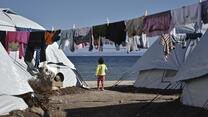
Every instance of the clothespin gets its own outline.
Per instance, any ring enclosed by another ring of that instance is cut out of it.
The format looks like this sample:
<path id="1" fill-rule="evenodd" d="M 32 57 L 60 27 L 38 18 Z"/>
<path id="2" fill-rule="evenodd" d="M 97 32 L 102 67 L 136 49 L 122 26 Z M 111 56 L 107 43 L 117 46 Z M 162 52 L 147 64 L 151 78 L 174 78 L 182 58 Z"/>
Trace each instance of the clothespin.
<path id="1" fill-rule="evenodd" d="M 144 15 L 145 16 L 149 15 L 148 14 L 148 11 L 146 9 Z"/>
<path id="2" fill-rule="evenodd" d="M 75 23 L 74 25 L 73 23 L 73 29 L 77 28 L 76 27 Z"/>
<path id="3" fill-rule="evenodd" d="M 51 31 L 54 31 L 55 28 L 52 26 Z"/>
<path id="4" fill-rule="evenodd" d="M 107 24 L 108 26 L 110 22 L 108 17 L 106 18 Z"/>

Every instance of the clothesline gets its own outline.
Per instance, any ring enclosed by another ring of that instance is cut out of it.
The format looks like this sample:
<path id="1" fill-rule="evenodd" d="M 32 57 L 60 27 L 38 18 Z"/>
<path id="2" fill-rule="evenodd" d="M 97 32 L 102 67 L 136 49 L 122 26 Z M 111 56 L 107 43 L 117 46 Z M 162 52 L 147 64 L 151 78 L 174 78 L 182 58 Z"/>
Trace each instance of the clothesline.
<path id="1" fill-rule="evenodd" d="M 45 50 L 48 45 L 54 43 L 52 42 L 59 40 L 59 45 L 61 49 L 68 47 L 73 52 L 76 48 L 89 46 L 89 52 L 94 48 L 98 49 L 99 51 L 103 51 L 103 44 L 110 43 L 114 42 L 116 49 L 119 50 L 120 45 L 128 47 L 127 52 L 131 52 L 133 50 L 138 50 L 138 48 L 148 48 L 148 39 L 145 37 L 159 36 L 164 37 L 164 35 L 169 35 L 172 29 L 179 26 L 188 24 L 195 23 L 195 32 L 201 29 L 202 21 L 204 23 L 208 23 L 208 13 L 204 12 L 208 10 L 208 0 L 200 3 L 195 4 L 176 9 L 145 16 L 139 17 L 132 19 L 124 21 L 120 21 L 107 24 L 96 25 L 91 27 L 75 28 L 67 30 L 51 31 L 34 31 L 30 32 L 24 31 L 7 32 L 3 31 L 0 32 L 1 42 L 9 53 L 9 44 L 12 42 L 18 42 L 20 47 L 19 46 L 20 58 L 24 55 L 24 48 L 26 48 L 25 57 L 25 61 L 31 61 L 33 54 L 35 50 L 40 53 L 40 58 L 41 58 L 40 62 L 45 60 Z M 171 36 L 165 36 L 165 38 L 162 38 L 163 43 L 162 43 L 167 50 L 164 50 L 166 54 L 170 53 L 171 49 L 166 45 L 172 43 Z M 54 35 L 55 35 L 57 40 L 55 40 Z"/>

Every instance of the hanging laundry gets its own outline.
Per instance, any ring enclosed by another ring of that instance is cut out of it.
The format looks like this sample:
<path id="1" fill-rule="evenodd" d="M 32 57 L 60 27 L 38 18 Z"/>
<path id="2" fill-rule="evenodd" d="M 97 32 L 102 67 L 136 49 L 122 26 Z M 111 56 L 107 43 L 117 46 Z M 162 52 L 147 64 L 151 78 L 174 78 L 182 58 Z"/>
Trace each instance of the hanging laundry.
<path id="1" fill-rule="evenodd" d="M 9 54 L 9 44 L 13 42 L 15 42 L 19 44 L 18 47 L 19 45 L 19 57 L 20 59 L 24 56 L 25 52 L 24 53 L 25 45 L 27 44 L 30 33 L 30 32 L 19 31 L 17 32 L 7 32 L 6 39 L 6 49 Z"/>
<path id="2" fill-rule="evenodd" d="M 91 38 L 89 41 L 89 51 L 92 51 L 93 49 L 94 39 L 93 34 Z"/>
<path id="3" fill-rule="evenodd" d="M 29 38 L 26 50 L 24 61 L 27 63 L 27 62 L 31 62 L 33 58 L 35 49 L 40 49 L 40 59 L 39 57 L 40 60 L 38 61 L 42 62 L 46 61 L 46 55 L 45 50 L 47 46 L 46 47 L 44 35 L 46 33 L 43 31 L 39 31 L 37 32 L 31 32 Z"/>
<path id="4" fill-rule="evenodd" d="M 142 33 L 143 25 L 144 17 L 139 17 L 137 18 L 136 18 L 126 21 L 126 31 L 128 32 L 128 36 L 131 37 L 135 36 L 136 35 L 141 35 Z"/>
<path id="5" fill-rule="evenodd" d="M 203 1 L 201 4 L 201 14 L 202 20 L 204 24 L 208 23 L 208 1 Z"/>
<path id="6" fill-rule="evenodd" d="M 173 10 L 171 10 L 171 14 L 172 18 L 171 23 L 171 28 L 178 26 L 187 24 L 196 23 L 196 27 L 195 25 L 196 29 L 194 30 L 198 30 L 201 29 L 201 7 L 200 3 L 192 5 L 182 7 L 182 8 L 177 9 Z"/>
<path id="7" fill-rule="evenodd" d="M 186 31 L 179 29 L 181 30 L 177 30 L 177 28 L 173 28 L 170 33 L 173 43 L 173 44 L 177 43 L 183 46 L 182 47 L 182 48 L 186 48 L 186 32 L 185 34 Z"/>
<path id="8" fill-rule="evenodd" d="M 89 42 L 92 37 L 91 28 L 89 27 L 85 27 L 83 28 L 79 28 L 75 29 L 74 34 L 74 41 L 77 45 L 83 43 L 89 43 Z"/>
<path id="9" fill-rule="evenodd" d="M 74 47 L 74 38 L 73 40 L 74 36 L 74 30 L 72 29 L 68 29 L 70 30 L 61 30 L 60 38 L 59 43 L 59 48 L 64 49 L 65 47 L 70 48 L 71 52 L 74 52 L 75 48 Z M 68 43 L 70 44 L 67 44 Z"/>
<path id="10" fill-rule="evenodd" d="M 127 38 L 127 53 L 129 53 L 133 51 L 137 51 L 138 50 L 137 45 L 137 38 L 135 37 L 131 37 Z"/>
<path id="11" fill-rule="evenodd" d="M 144 19 L 144 25 L 143 29 L 144 33 L 148 36 L 155 36 L 163 34 L 169 33 L 171 18 L 171 12 L 169 11 L 164 11 L 166 12 L 162 12 L 160 13 L 147 16 Z"/>
<path id="12" fill-rule="evenodd" d="M 94 40 L 94 44 L 95 48 L 96 49 L 100 51 L 103 51 L 103 44 L 102 37 L 97 38 L 99 39 Z"/>
<path id="13" fill-rule="evenodd" d="M 104 24 L 100 25 L 92 26 L 93 34 L 94 40 L 99 39 L 99 37 L 106 37 L 107 25 L 108 24 Z"/>
<path id="14" fill-rule="evenodd" d="M 0 41 L 5 49 L 6 49 L 6 40 L 5 42 L 6 36 L 6 31 L 0 31 Z"/>
<path id="15" fill-rule="evenodd" d="M 125 44 L 126 36 L 126 29 L 125 22 L 123 21 L 118 21 L 120 22 L 110 23 L 107 27 L 106 38 L 112 41 L 117 45 L 119 45 L 123 43 L 124 42 Z"/>
<path id="16" fill-rule="evenodd" d="M 44 36 L 46 44 L 49 45 L 56 41 L 58 41 L 60 37 L 59 38 L 59 34 L 61 30 L 56 30 L 54 31 L 46 31 Z"/>
<path id="17" fill-rule="evenodd" d="M 35 59 L 35 67 L 38 68 L 40 61 L 40 53 L 41 49 L 35 49 L 36 54 Z"/>
<path id="18" fill-rule="evenodd" d="M 141 38 L 140 38 L 142 42 L 142 44 L 143 44 L 141 48 L 147 49 L 148 47 L 149 49 L 149 42 L 147 38 L 146 34 L 142 33 Z"/>
<path id="19" fill-rule="evenodd" d="M 117 51 L 121 50 L 120 49 L 120 45 L 115 43 L 116 52 Z"/>
<path id="20" fill-rule="evenodd" d="M 162 34 L 160 38 L 161 40 L 161 44 L 164 46 L 163 49 L 165 57 L 166 59 L 167 57 L 174 48 L 173 42 L 172 42 L 170 34 Z"/>

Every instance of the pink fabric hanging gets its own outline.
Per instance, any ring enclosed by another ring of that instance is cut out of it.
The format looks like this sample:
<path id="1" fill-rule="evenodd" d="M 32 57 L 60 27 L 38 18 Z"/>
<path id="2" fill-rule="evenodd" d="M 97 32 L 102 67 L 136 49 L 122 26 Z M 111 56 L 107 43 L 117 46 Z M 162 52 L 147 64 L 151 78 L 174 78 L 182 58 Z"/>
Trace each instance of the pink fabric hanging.
<path id="1" fill-rule="evenodd" d="M 7 32 L 6 41 L 6 49 L 9 54 L 9 43 L 15 42 L 19 43 L 19 58 L 21 59 L 24 55 L 24 45 L 27 44 L 30 33 L 30 32 L 19 31 L 17 32 Z"/>

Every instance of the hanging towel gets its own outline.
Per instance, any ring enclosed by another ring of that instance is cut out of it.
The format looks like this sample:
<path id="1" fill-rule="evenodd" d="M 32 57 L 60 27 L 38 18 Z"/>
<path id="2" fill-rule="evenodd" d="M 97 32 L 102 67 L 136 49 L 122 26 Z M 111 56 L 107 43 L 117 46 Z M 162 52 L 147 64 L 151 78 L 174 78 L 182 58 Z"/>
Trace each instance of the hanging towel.
<path id="1" fill-rule="evenodd" d="M 112 41 L 117 45 L 117 44 L 119 45 L 123 43 L 125 43 L 126 37 L 126 29 L 125 22 L 123 21 L 119 21 L 121 22 L 110 23 L 107 27 L 106 38 Z"/>
<path id="2" fill-rule="evenodd" d="M 132 36 L 139 35 L 140 36 L 142 34 L 143 24 L 144 17 L 138 17 L 140 18 L 136 18 L 126 21 L 126 30 L 128 34 L 129 37 L 134 37 Z"/>
<path id="3" fill-rule="evenodd" d="M 208 1 L 203 1 L 201 4 L 202 9 L 201 7 L 201 12 L 202 20 L 204 24 L 208 23 Z"/>
<path id="4" fill-rule="evenodd" d="M 196 23 L 196 30 L 200 29 L 201 27 L 201 4 L 199 3 L 197 4 L 195 4 L 191 5 L 176 9 L 171 11 L 172 20 L 171 21 L 171 28 L 187 24 Z"/>
<path id="5" fill-rule="evenodd" d="M 74 38 L 73 40 L 74 34 L 74 30 L 72 29 L 68 29 L 70 30 L 61 30 L 60 38 L 59 43 L 59 48 L 64 49 L 66 47 L 70 49 L 72 51 L 70 52 L 74 52 L 75 48 L 74 47 Z M 70 44 L 67 44 L 68 43 Z"/>
<path id="6" fill-rule="evenodd" d="M 85 27 L 83 28 L 79 28 L 75 29 L 74 36 L 74 42 L 78 45 L 82 43 L 86 43 L 87 42 L 88 44 L 92 36 L 90 35 L 92 35 L 91 30 L 91 28 L 89 27 Z"/>
<path id="7" fill-rule="evenodd" d="M 144 25 L 143 29 L 144 33 L 148 36 L 155 36 L 168 33 L 170 28 L 171 16 L 171 12 L 169 11 L 164 11 L 166 12 L 162 12 L 160 13 L 147 16 L 144 19 Z"/>
<path id="8" fill-rule="evenodd" d="M 170 34 L 162 34 L 160 40 L 161 38 L 161 44 L 164 46 L 163 49 L 165 57 L 167 58 L 168 54 L 170 54 L 170 53 L 174 48 L 173 42 L 172 42 Z"/>

